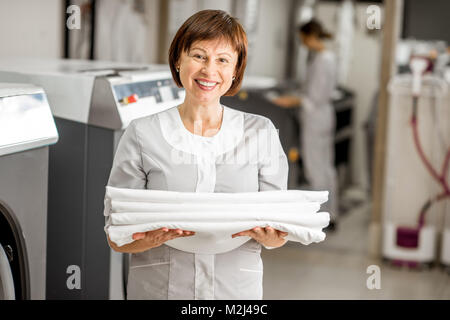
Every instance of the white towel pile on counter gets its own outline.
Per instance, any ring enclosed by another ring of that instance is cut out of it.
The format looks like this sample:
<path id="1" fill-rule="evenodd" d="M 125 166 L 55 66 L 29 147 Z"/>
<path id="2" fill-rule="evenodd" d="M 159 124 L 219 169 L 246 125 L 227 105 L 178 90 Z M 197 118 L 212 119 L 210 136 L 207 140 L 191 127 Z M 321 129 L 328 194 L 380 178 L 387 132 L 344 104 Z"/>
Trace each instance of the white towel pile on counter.
<path id="1" fill-rule="evenodd" d="M 325 233 L 321 230 L 329 224 L 330 217 L 328 212 L 318 212 L 321 204 L 328 200 L 328 191 L 312 191 L 292 190 L 237 193 L 204 193 L 130 189 L 116 188 L 107 186 L 106 190 L 104 215 L 109 217 L 105 230 L 111 240 L 119 246 L 133 242 L 132 235 L 138 232 L 144 232 L 165 227 L 172 229 L 181 229 L 197 232 L 194 236 L 176 238 L 165 243 L 172 247 L 186 252 L 206 254 L 216 254 L 226 252 L 234 249 L 251 239 L 247 236 L 231 238 L 232 234 L 258 226 L 263 227 L 269 226 L 288 233 L 285 239 L 298 242 L 307 245 L 314 242 L 322 242 L 325 238 Z"/>

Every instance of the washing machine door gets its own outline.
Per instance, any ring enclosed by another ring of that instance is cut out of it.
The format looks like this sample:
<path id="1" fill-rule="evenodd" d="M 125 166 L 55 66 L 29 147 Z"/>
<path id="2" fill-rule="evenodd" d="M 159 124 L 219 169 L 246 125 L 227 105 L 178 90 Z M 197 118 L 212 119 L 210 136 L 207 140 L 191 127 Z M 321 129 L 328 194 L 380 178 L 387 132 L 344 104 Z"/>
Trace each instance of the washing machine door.
<path id="1" fill-rule="evenodd" d="M 15 300 L 15 294 L 14 283 L 11 269 L 8 257 L 3 247 L 0 242 L 0 300 Z"/>

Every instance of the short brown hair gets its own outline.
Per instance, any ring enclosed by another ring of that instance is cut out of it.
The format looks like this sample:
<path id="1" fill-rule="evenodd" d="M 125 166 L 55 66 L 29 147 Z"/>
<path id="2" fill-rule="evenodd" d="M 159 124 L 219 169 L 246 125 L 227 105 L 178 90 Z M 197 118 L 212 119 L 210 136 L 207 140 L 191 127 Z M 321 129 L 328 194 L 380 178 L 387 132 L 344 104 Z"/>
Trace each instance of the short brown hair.
<path id="1" fill-rule="evenodd" d="M 248 46 L 246 34 L 241 24 L 234 18 L 230 16 L 227 12 L 220 10 L 203 10 L 196 13 L 186 20 L 178 30 L 173 40 L 169 49 L 169 63 L 173 78 L 178 87 L 183 87 L 180 79 L 179 74 L 176 70 L 176 64 L 180 57 L 182 52 L 188 52 L 192 44 L 197 41 L 207 40 L 222 39 L 228 40 L 237 53 L 238 57 L 235 72 L 235 79 L 229 89 L 224 96 L 231 96 L 237 93 L 241 86 L 247 61 L 247 48 Z"/>

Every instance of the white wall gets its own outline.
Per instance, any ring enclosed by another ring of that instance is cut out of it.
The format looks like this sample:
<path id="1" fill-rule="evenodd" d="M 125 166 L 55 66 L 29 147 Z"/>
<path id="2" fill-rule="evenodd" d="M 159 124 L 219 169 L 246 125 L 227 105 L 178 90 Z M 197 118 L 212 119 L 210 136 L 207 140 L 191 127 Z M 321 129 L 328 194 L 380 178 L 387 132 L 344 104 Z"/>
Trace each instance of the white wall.
<path id="1" fill-rule="evenodd" d="M 0 0 L 0 58 L 5 57 L 31 57 L 54 58 L 62 57 L 63 53 L 63 38 L 65 25 L 63 20 L 64 4 L 63 0 L 41 0 L 37 1 L 23 0 Z"/>

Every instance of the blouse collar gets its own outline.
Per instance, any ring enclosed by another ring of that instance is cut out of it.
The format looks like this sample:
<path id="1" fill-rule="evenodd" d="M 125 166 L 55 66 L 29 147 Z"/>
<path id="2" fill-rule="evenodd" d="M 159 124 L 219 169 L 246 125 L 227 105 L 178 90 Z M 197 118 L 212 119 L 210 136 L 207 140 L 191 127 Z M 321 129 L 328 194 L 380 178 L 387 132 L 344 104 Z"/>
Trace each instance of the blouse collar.
<path id="1" fill-rule="evenodd" d="M 244 131 L 244 120 L 243 113 L 222 105 L 223 109 L 223 116 L 220 130 L 213 137 L 206 137 L 194 134 L 185 128 L 181 118 L 177 107 L 171 108 L 163 112 L 158 113 L 162 133 L 165 140 L 174 148 L 181 151 L 199 156 L 206 156 L 205 152 L 209 151 L 212 155 L 217 156 L 227 152 L 235 148 L 242 139 Z"/>

